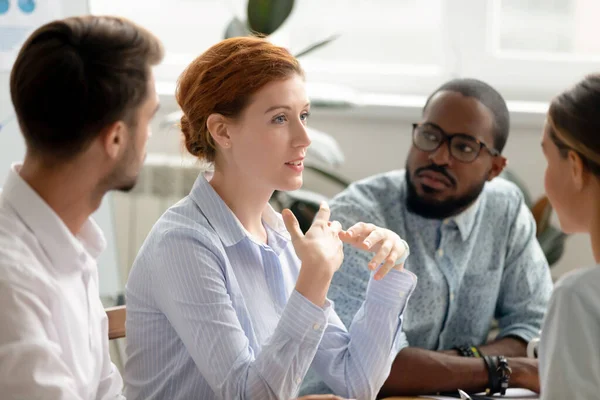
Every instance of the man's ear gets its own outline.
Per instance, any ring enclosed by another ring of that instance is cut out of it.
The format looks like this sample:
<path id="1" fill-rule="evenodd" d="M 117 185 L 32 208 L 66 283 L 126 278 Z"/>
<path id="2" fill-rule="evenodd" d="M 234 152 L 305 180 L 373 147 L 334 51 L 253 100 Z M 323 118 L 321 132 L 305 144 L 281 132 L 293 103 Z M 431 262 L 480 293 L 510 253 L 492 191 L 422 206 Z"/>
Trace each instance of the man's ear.
<path id="1" fill-rule="evenodd" d="M 207 128 L 209 132 L 213 139 L 214 143 L 218 145 L 223 148 L 229 148 L 231 145 L 231 137 L 228 130 L 228 119 L 224 116 L 218 113 L 214 113 L 208 116 L 207 123 Z"/>
<path id="2" fill-rule="evenodd" d="M 500 175 L 507 165 L 508 164 L 508 160 L 503 156 L 502 155 L 498 155 L 493 158 L 492 162 L 492 166 L 488 174 L 488 181 L 490 181 L 499 175 Z"/>
<path id="3" fill-rule="evenodd" d="M 103 148 L 108 157 L 112 159 L 117 159 L 125 147 L 126 146 L 128 131 L 124 121 L 117 121 L 105 128 L 101 133 L 99 138 Z"/>

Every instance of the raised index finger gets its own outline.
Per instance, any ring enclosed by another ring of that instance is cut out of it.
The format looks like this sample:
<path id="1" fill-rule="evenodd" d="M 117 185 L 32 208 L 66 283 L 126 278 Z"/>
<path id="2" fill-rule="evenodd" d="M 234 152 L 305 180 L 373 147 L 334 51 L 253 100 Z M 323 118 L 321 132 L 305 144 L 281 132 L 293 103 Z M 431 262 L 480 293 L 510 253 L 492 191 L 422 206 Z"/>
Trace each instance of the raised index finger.
<path id="1" fill-rule="evenodd" d="M 318 211 L 314 219 L 313 223 L 318 222 L 324 223 L 325 224 L 329 221 L 330 215 L 331 213 L 328 205 L 326 202 L 322 202 Z"/>

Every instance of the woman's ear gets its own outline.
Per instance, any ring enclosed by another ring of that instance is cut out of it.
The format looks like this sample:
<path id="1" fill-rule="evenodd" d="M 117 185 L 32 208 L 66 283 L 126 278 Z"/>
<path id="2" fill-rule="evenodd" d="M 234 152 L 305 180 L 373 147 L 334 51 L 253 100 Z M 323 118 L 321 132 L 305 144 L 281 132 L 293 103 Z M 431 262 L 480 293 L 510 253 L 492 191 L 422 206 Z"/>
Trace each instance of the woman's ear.
<path id="1" fill-rule="evenodd" d="M 585 185 L 586 181 L 589 177 L 589 173 L 585 167 L 582 159 L 580 155 L 576 152 L 570 149 L 568 153 L 568 158 L 570 171 L 574 184 L 575 188 L 579 191 L 581 191 Z"/>
<path id="2" fill-rule="evenodd" d="M 207 128 L 214 141 L 218 145 L 223 148 L 229 148 L 231 145 L 231 138 L 228 129 L 228 122 L 227 118 L 222 115 L 217 113 L 214 113 L 208 116 L 207 123 Z"/>

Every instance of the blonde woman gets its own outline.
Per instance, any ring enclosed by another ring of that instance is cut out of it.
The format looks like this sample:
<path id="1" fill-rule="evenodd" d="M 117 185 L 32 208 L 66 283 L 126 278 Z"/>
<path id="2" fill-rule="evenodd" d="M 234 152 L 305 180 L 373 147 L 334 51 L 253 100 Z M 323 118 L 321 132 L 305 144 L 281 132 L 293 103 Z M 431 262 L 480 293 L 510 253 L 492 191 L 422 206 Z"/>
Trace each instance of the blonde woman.
<path id="1" fill-rule="evenodd" d="M 591 75 L 554 99 L 551 103 L 541 145 L 547 161 L 545 180 L 546 193 L 558 216 L 562 230 L 569 233 L 589 233 L 596 263 L 600 263 L 600 75 Z M 540 344 L 540 370 L 542 399 L 547 400 L 571 399 L 584 400 L 598 399 L 600 395 L 600 267 L 588 266 L 590 268 L 579 269 L 561 279 L 554 290 L 544 324 Z"/>

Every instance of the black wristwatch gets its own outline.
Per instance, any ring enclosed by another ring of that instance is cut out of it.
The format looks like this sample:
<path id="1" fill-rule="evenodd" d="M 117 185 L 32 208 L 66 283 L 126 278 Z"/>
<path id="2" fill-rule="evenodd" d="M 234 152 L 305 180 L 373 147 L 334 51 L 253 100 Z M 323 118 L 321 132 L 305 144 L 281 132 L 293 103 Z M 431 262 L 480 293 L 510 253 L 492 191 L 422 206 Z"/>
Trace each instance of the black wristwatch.
<path id="1" fill-rule="evenodd" d="M 488 386 L 485 391 L 486 395 L 490 396 L 496 393 L 500 393 L 501 395 L 505 395 L 508 388 L 512 371 L 505 356 L 483 356 L 488 370 Z"/>

